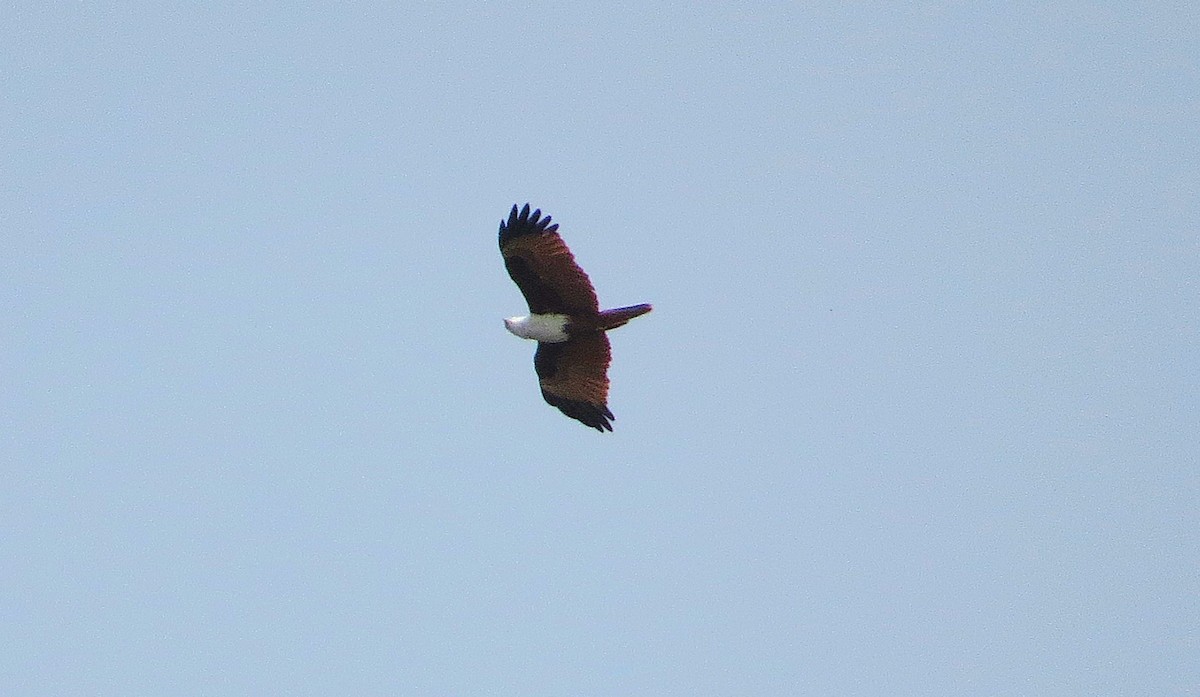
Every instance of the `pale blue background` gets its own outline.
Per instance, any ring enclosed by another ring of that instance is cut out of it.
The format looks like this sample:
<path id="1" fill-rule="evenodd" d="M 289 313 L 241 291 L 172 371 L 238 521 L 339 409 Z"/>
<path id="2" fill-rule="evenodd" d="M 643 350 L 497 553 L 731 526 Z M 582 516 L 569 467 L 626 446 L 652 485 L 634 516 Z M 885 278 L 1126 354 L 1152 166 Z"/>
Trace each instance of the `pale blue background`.
<path id="1" fill-rule="evenodd" d="M 9 695 L 1180 695 L 1200 692 L 1200 391 L 1200 16 L 1193 3 L 832 4 L 560 4 L 515 7 L 501 3 L 260 8 L 210 3 L 31 3 L 1 12 L 0 226 L 1 324 L 0 692 Z M 532 371 L 533 346 L 505 333 L 500 318 L 526 310 L 495 249 L 496 225 L 512 203 L 530 201 L 552 215 L 609 306 L 652 301 L 656 311 L 613 334 L 615 434 L 593 433 L 542 403 Z"/>

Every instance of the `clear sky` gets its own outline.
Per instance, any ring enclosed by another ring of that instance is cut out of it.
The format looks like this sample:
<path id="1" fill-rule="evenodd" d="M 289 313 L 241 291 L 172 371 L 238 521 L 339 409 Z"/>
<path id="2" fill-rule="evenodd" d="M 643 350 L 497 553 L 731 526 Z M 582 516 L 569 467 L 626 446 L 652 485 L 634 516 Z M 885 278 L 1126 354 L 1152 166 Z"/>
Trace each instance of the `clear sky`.
<path id="1" fill-rule="evenodd" d="M 7 695 L 1171 695 L 1200 692 L 1200 351 L 1200 16 L 1193 3 L 669 3 L 482 3 L 277 7 L 269 3 L 19 3 L 0 20 L 0 467 L 0 691 Z M 651 301 L 656 311 L 613 333 L 612 435 L 589 430 L 542 403 L 532 369 L 533 345 L 506 333 L 500 319 L 526 310 L 496 251 L 497 224 L 512 204 L 528 202 L 553 216 L 608 307 Z"/>

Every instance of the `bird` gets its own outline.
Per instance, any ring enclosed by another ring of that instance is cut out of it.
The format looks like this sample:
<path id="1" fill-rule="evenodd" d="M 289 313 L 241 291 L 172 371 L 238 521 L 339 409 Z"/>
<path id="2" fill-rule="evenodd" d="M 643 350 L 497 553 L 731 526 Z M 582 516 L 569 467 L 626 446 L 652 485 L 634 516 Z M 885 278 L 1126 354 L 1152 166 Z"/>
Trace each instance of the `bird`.
<path id="1" fill-rule="evenodd" d="M 607 370 L 611 362 L 611 349 L 606 333 L 653 309 L 646 303 L 600 311 L 596 292 L 588 276 L 576 262 L 549 215 L 542 217 L 540 209 L 531 210 L 528 202 L 519 211 L 515 203 L 507 219 L 499 223 L 499 247 L 508 273 L 528 303 L 529 315 L 504 318 L 506 330 L 519 337 L 538 342 L 534 358 L 534 366 L 543 399 L 567 416 L 601 432 L 612 432 L 614 416 L 607 404 L 609 385 Z"/>

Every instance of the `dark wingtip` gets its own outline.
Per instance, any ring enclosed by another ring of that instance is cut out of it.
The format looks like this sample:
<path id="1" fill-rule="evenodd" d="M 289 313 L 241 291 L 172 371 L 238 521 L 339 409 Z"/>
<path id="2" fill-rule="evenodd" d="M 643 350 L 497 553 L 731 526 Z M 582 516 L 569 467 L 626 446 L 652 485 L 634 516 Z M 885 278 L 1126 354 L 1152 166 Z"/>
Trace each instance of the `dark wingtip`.
<path id="1" fill-rule="evenodd" d="M 516 204 L 514 204 L 511 210 L 507 220 L 502 219 L 499 228 L 501 236 L 503 236 L 506 230 L 517 223 L 518 217 L 518 209 Z"/>
<path id="2" fill-rule="evenodd" d="M 547 402 L 559 409 L 565 415 L 601 432 L 613 432 L 611 421 L 616 419 L 606 405 L 589 403 L 581 401 L 565 399 L 542 392 Z"/>
<path id="3" fill-rule="evenodd" d="M 502 220 L 500 224 L 500 237 L 501 243 L 509 239 L 528 234 L 540 234 L 544 232 L 555 232 L 558 228 L 557 224 L 551 225 L 551 216 L 541 217 L 541 209 L 532 209 L 528 202 L 518 210 L 518 204 L 514 204 L 506 221 Z"/>

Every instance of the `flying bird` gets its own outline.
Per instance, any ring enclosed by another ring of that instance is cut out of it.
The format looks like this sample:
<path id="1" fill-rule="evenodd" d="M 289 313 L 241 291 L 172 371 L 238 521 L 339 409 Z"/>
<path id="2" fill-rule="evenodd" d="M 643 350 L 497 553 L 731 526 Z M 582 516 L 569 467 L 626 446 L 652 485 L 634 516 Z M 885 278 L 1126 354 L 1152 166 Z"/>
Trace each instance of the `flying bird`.
<path id="1" fill-rule="evenodd" d="M 505 327 L 516 336 L 539 342 L 533 361 L 543 398 L 566 415 L 602 432 L 612 430 L 611 421 L 615 418 L 607 405 L 609 383 L 607 373 L 611 360 L 610 345 L 605 333 L 651 311 L 651 304 L 642 304 L 601 311 L 593 285 L 557 232 L 558 224 L 551 224 L 551 216 L 541 217 L 540 208 L 531 213 L 528 202 L 519 212 L 515 204 L 507 220 L 499 224 L 499 245 L 507 271 L 526 299 L 530 315 L 504 319 Z"/>

